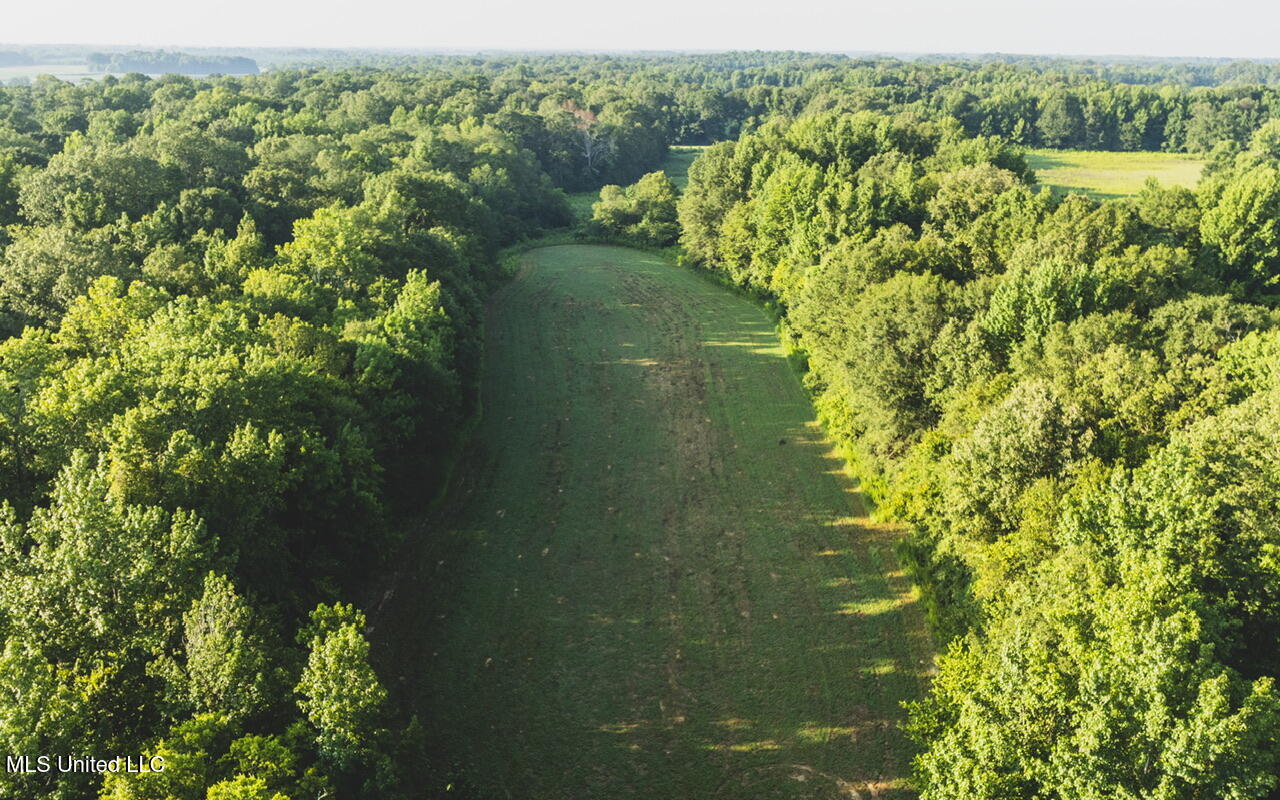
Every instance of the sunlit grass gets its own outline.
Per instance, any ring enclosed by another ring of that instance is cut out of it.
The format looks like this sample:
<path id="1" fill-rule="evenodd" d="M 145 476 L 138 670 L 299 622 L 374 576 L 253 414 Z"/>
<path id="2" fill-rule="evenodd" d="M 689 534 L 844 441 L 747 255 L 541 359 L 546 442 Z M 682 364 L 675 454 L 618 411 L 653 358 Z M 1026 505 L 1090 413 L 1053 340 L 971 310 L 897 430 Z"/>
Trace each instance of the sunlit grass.
<path id="1" fill-rule="evenodd" d="M 1087 151 L 1037 149 L 1026 152 L 1027 163 L 1035 172 L 1039 183 L 1060 193 L 1081 192 L 1099 199 L 1109 199 L 1137 194 L 1149 178 L 1156 178 L 1162 185 L 1192 187 L 1198 182 L 1205 162 L 1201 159 L 1179 153 Z"/>

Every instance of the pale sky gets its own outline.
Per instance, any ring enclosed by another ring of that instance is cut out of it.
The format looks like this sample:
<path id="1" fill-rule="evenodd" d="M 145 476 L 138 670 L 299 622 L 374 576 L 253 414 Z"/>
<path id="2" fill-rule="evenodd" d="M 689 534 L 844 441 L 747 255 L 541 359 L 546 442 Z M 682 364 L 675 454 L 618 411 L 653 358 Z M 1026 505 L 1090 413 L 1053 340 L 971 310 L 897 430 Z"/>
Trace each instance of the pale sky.
<path id="1" fill-rule="evenodd" d="M 699 50 L 780 49 L 827 51 L 1107 54 L 1280 58 L 1280 2 L 1259 0 L 1023 0 L 779 0 L 622 0 L 203 0 L 199 3 L 176 0 L 4 0 L 0 16 L 0 43 L 136 44 L 146 46 L 233 46 L 400 47 L 483 49 Z"/>

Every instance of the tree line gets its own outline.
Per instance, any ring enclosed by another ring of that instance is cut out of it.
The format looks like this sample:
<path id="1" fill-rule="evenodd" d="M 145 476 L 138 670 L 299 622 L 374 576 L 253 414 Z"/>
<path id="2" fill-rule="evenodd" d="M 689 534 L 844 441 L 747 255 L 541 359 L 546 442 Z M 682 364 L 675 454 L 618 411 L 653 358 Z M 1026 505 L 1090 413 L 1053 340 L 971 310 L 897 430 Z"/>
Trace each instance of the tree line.
<path id="1" fill-rule="evenodd" d="M 395 111 L 437 123 L 481 118 L 520 140 L 559 186 L 572 190 L 632 182 L 655 163 L 655 151 L 668 144 L 705 144 L 735 139 L 779 116 L 790 118 L 821 112 L 910 114 L 933 121 L 957 120 L 971 136 L 1000 136 L 1013 143 L 1031 146 L 1203 152 L 1228 160 L 1246 147 L 1255 130 L 1280 113 L 1275 77 L 1280 67 L 1236 62 L 1218 67 L 1223 75 L 1198 82 L 1181 80 L 1172 65 L 1108 66 L 1084 62 L 1032 60 L 948 62 L 854 59 L 835 55 L 731 53 L 680 57 L 556 56 L 477 59 L 458 57 L 373 59 L 380 67 L 281 69 L 266 75 L 221 78 L 216 84 L 274 111 L 307 111 L 294 125 L 318 116 L 342 115 L 333 121 L 344 134 L 387 122 Z M 136 81 L 115 81 L 108 87 L 74 86 L 46 76 L 0 95 L 0 145 L 35 163 L 54 155 L 71 132 L 87 133 L 91 116 L 106 111 L 137 114 L 146 102 Z M 310 87 L 344 95 L 345 109 L 307 108 Z M 189 92 L 177 76 L 166 76 L 152 86 L 172 103 Z"/>
<path id="2" fill-rule="evenodd" d="M 911 710 L 911 728 L 921 748 L 914 773 L 923 798 L 1264 798 L 1276 789 L 1280 772 L 1280 620 L 1278 423 L 1280 151 L 1280 121 L 1263 124 L 1238 156 L 1218 160 L 1196 190 L 1149 185 L 1136 199 L 1105 202 L 1037 190 L 1018 151 L 1002 138 L 970 137 L 962 122 L 863 112 L 822 113 L 775 121 L 735 141 L 714 145 L 695 161 L 678 210 L 687 257 L 779 302 L 787 337 L 808 362 L 807 380 L 826 428 L 837 436 L 883 516 L 907 522 L 914 533 L 903 548 L 945 649 L 931 692 Z"/>
<path id="3" fill-rule="evenodd" d="M 167 73 L 197 75 L 217 73 L 232 75 L 258 74 L 260 68 L 254 59 L 241 56 L 202 56 L 179 52 L 159 51 L 131 51 L 120 53 L 91 52 L 86 58 L 87 67 L 92 72 L 137 73 L 162 74 Z"/>
<path id="4" fill-rule="evenodd" d="M 179 800 L 405 796 L 422 782 L 421 725 L 402 712 L 376 670 L 360 604 L 403 544 L 403 520 L 439 487 L 473 403 L 484 295 L 501 279 L 498 249 L 570 219 L 565 197 L 518 135 L 498 127 L 449 82 L 403 76 L 389 84 L 410 95 L 388 98 L 370 89 L 378 77 L 301 72 L 238 83 L 131 77 L 78 86 L 50 81 L 0 92 L 10 125 L 0 156 L 0 328 L 0 696 L 0 749 L 9 754 L 129 754 L 164 757 L 165 771 L 150 774 L 0 773 L 0 794 L 17 797 Z M 545 118 L 529 111 L 531 138 L 563 120 L 568 140 L 581 142 L 575 116 L 556 102 Z M 566 180 L 596 180 L 575 153 L 565 154 Z M 449 110 L 413 102 L 433 92 Z"/>
<path id="5" fill-rule="evenodd" d="M 776 116 L 796 116 L 823 111 L 913 113 L 929 119 L 958 118 L 970 135 L 997 135 L 1026 146 L 1209 152 L 1222 141 L 1243 149 L 1253 131 L 1276 114 L 1280 64 L 1269 62 L 1143 59 L 1098 61 L 1012 56 L 958 61 L 944 57 L 915 59 L 859 58 L 830 54 L 746 52 L 661 57 L 591 56 L 500 57 L 480 59 L 450 57 L 416 58 L 407 56 L 351 57 L 356 61 L 393 69 L 444 71 L 503 83 L 535 76 L 564 85 L 624 87 L 660 115 L 673 144 L 707 144 L 740 136 Z"/>

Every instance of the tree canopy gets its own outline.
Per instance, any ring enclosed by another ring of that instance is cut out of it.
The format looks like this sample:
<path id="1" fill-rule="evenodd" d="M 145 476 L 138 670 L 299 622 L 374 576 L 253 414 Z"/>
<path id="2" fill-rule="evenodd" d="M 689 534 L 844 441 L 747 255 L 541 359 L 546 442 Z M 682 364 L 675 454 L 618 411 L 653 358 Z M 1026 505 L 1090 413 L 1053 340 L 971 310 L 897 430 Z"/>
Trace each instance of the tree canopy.
<path id="1" fill-rule="evenodd" d="M 1280 69 L 1272 64 L 991 59 L 906 61 L 792 53 L 635 56 L 384 57 L 375 67 L 258 69 L 137 52 L 94 62 L 139 72 L 74 85 L 48 76 L 0 90 L 0 748 L 9 753 L 138 753 L 165 757 L 163 774 L 0 773 L 0 796 L 198 800 L 416 797 L 421 721 L 402 705 L 359 606 L 397 560 L 409 516 L 442 488 L 474 414 L 486 297 L 503 281 L 502 249 L 572 223 L 566 192 L 598 192 L 589 228 L 597 235 L 680 250 L 685 261 L 772 300 L 826 427 L 849 456 L 882 515 L 911 526 L 903 551 L 945 650 L 929 694 L 912 709 L 923 798 L 1269 798 L 1280 785 L 1280 527 L 1279 329 Z M 1040 189 L 1020 153 L 1027 146 L 1205 152 L 1207 175 L 1195 189 L 1150 185 L 1137 197 L 1104 202 Z M 672 144 L 705 144 L 682 191 L 658 167 Z M 148 77 L 140 72 L 239 72 L 246 75 Z"/>

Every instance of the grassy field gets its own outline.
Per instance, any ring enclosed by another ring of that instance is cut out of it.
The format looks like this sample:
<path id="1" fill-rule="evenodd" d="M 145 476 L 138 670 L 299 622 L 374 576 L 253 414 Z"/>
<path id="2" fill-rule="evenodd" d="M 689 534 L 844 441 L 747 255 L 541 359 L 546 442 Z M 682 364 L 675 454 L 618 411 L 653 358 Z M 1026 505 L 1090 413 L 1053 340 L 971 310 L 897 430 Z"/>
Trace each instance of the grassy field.
<path id="1" fill-rule="evenodd" d="M 665 173 L 682 192 L 687 184 L 687 175 L 689 166 L 701 150 L 706 149 L 702 146 L 672 146 L 659 169 Z M 599 199 L 599 190 L 569 193 L 570 205 L 578 221 L 584 221 L 590 218 L 593 204 Z"/>
<path id="2" fill-rule="evenodd" d="M 579 222 L 583 222 L 591 218 L 593 204 L 599 199 L 599 191 L 594 189 L 589 191 L 575 192 L 568 193 L 569 204 L 575 218 Z"/>
<path id="3" fill-rule="evenodd" d="M 660 169 L 667 174 L 679 190 L 683 191 L 688 181 L 688 170 L 692 162 L 705 147 L 701 146 L 674 146 L 669 149 L 668 154 Z"/>
<path id="4" fill-rule="evenodd" d="M 86 79 L 99 80 L 110 74 L 119 77 L 127 73 L 116 72 L 112 73 L 90 71 L 86 64 L 64 64 L 42 64 L 0 67 L 0 84 L 5 84 L 15 79 L 33 81 L 41 75 L 50 75 L 64 81 L 78 83 Z M 152 78 L 160 77 L 161 73 L 149 73 Z M 197 74 L 188 76 L 194 78 L 201 78 L 206 76 Z"/>
<path id="5" fill-rule="evenodd" d="M 1177 185 L 1192 188 L 1198 181 L 1205 161 L 1184 154 L 1145 152 L 1074 151 L 1041 149 L 1028 151 L 1026 157 L 1028 164 L 1035 172 L 1040 183 L 1051 187 L 1057 192 L 1082 192 L 1099 199 L 1108 199 L 1138 194 L 1147 179 L 1154 177 L 1166 186 Z"/>
<path id="6" fill-rule="evenodd" d="M 409 665 L 398 679 L 427 720 L 435 766 L 455 796 L 541 798 L 851 798 L 905 798 L 911 747 L 899 728 L 902 701 L 922 694 L 933 655 L 917 596 L 893 555 L 897 531 L 867 520 L 862 498 L 824 438 L 767 315 L 750 302 L 659 258 L 624 248 L 568 244 L 531 251 L 518 277 L 495 297 L 488 312 L 483 422 L 416 568 L 408 566 L 377 628 Z"/>
<path id="7" fill-rule="evenodd" d="M 20 79 L 33 80 L 44 73 L 66 81 L 75 82 L 85 78 L 102 78 L 105 73 L 91 73 L 85 64 L 36 64 L 30 65 L 0 67 L 0 82 L 7 82 L 14 79 Z"/>

